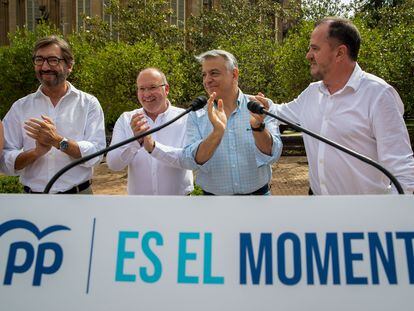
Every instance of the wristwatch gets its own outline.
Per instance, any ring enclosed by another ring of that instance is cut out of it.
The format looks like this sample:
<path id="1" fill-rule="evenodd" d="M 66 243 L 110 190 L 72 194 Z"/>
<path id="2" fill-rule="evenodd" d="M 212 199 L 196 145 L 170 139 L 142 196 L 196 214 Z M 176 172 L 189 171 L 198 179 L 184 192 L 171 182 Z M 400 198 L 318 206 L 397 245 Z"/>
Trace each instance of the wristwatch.
<path id="1" fill-rule="evenodd" d="M 66 151 L 67 150 L 69 146 L 68 139 L 66 137 L 62 137 L 64 138 L 59 142 L 59 147 L 58 149 L 62 151 Z"/>
<path id="2" fill-rule="evenodd" d="M 266 123 L 262 122 L 259 127 L 253 128 L 252 126 L 251 129 L 252 131 L 261 132 L 263 132 L 265 128 L 265 124 Z"/>

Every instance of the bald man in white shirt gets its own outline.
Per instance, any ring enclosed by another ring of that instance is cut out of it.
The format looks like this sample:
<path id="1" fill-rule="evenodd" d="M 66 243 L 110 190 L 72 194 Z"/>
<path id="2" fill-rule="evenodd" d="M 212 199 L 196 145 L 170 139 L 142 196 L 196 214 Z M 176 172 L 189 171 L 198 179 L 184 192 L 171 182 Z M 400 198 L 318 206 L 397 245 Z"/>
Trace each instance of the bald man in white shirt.
<path id="1" fill-rule="evenodd" d="M 193 179 L 192 172 L 181 167 L 179 160 L 179 156 L 184 145 L 187 118 L 183 117 L 165 128 L 144 138 L 120 147 L 108 153 L 106 159 L 109 168 L 118 172 L 128 166 L 128 194 L 133 195 L 188 195 L 193 189 Z M 156 68 L 146 68 L 139 73 L 136 80 L 137 90 L 137 97 L 142 107 L 122 114 L 116 122 L 113 132 L 111 145 L 115 144 L 144 132 L 152 128 L 157 127 L 169 121 L 184 111 L 184 109 L 172 106 L 168 99 L 169 87 L 165 74 Z"/>
<path id="2" fill-rule="evenodd" d="M 311 36 L 310 45 L 306 57 L 310 63 L 312 76 L 319 81 L 311 84 L 292 102 L 285 104 L 272 106 L 276 113 L 283 117 L 377 161 L 391 172 L 398 180 L 406 193 L 412 194 L 414 190 L 414 159 L 407 130 L 403 118 L 403 104 L 396 90 L 381 79 L 362 70 L 357 62 L 357 58 L 361 40 L 358 30 L 349 20 L 334 17 L 324 19 L 318 22 Z M 305 134 L 303 137 L 309 164 L 310 194 L 325 195 L 397 193 L 395 187 L 390 186 L 390 181 L 382 172 L 371 166 Z"/>
<path id="3" fill-rule="evenodd" d="M 33 52 L 33 62 L 36 75 L 41 84 L 37 91 L 15 102 L 4 118 L 5 144 L 2 165 L 8 175 L 18 175 L 26 193 L 41 193 L 51 178 L 62 168 L 77 158 L 93 153 L 105 147 L 106 143 L 103 112 L 98 100 L 93 96 L 77 89 L 66 80 L 73 68 L 74 58 L 71 49 L 67 42 L 57 36 L 51 36 L 40 39 L 36 42 Z M 74 194 L 79 193 L 88 194 L 93 193 L 90 186 L 93 173 L 93 166 L 99 163 L 101 158 L 97 157 L 70 170 L 60 177 L 51 188 L 50 193 Z"/>

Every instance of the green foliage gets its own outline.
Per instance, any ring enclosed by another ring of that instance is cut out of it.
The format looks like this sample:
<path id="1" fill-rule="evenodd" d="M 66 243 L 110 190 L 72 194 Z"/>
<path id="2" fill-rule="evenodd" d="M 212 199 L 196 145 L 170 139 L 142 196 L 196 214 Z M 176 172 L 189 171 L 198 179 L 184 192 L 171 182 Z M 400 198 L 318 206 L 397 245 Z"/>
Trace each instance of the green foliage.
<path id="1" fill-rule="evenodd" d="M 194 190 L 189 194 L 192 196 L 199 196 L 203 195 L 203 193 L 202 189 L 199 185 L 195 184 L 194 185 Z"/>
<path id="2" fill-rule="evenodd" d="M 99 99 L 104 110 L 107 124 L 114 124 L 116 120 L 122 112 L 132 110 L 137 107 L 136 91 L 135 80 L 138 72 L 147 67 L 156 67 L 161 69 L 166 75 L 171 87 L 169 98 L 174 105 L 180 106 L 189 101 L 194 94 L 195 88 L 190 85 L 191 81 L 191 77 L 187 66 L 186 65 L 188 61 L 180 51 L 170 47 L 161 49 L 159 45 L 152 40 L 138 42 L 132 45 L 125 43 L 110 43 L 94 53 L 86 56 L 82 59 L 82 70 L 76 74 L 77 86 L 81 89 L 94 95 Z"/>
<path id="3" fill-rule="evenodd" d="M 31 32 L 24 28 L 19 30 L 14 33 L 9 35 L 10 46 L 0 48 L 0 117 L 4 116 L 16 100 L 36 90 L 38 84 L 34 73 L 32 61 L 32 52 L 34 44 L 37 39 L 53 33 L 58 33 L 57 30 L 43 24 L 37 27 L 35 32 Z"/>
<path id="4" fill-rule="evenodd" d="M 73 49 L 76 63 L 69 79 L 77 87 L 96 96 L 103 106 L 107 125 L 112 125 L 122 112 L 136 108 L 135 81 L 138 71 L 146 67 L 158 67 L 165 72 L 171 87 L 169 97 L 174 105 L 184 106 L 203 91 L 199 64 L 195 60 L 193 56 L 210 49 L 219 48 L 232 52 L 239 61 L 240 77 L 240 87 L 247 93 L 254 94 L 260 92 L 279 102 L 291 101 L 311 82 L 308 63 L 305 57 L 314 20 L 328 15 L 349 14 L 346 7 L 336 1 L 320 0 L 290 1 L 290 6 L 282 8 L 277 0 L 221 0 L 219 8 L 205 11 L 187 21 L 185 29 L 169 23 L 173 13 L 169 8 L 169 0 L 129 0 L 127 5 L 120 5 L 120 0 L 110 0 L 105 12 L 112 14 L 112 27 L 102 19 L 85 17 L 86 29 L 67 38 Z M 354 21 L 360 30 L 363 40 L 359 61 L 363 69 L 384 79 L 398 90 L 404 102 L 407 113 L 414 115 L 414 0 L 389 1 L 375 8 L 375 17 L 372 10 L 360 8 L 370 0 L 355 0 L 353 7 L 355 11 Z M 37 38 L 60 31 L 45 25 L 39 25 L 34 32 L 19 30 L 10 37 L 11 45 L 0 49 L 0 117 L 4 116 L 14 101 L 36 90 L 38 83 L 35 77 L 31 60 L 32 48 Z M 281 43 L 276 40 L 276 29 L 281 27 L 285 31 L 290 26 L 287 36 Z M 275 24 L 277 18 L 283 18 L 284 24 Z M 296 6 L 302 2 L 302 9 Z"/>
<path id="5" fill-rule="evenodd" d="M 23 187 L 21 183 L 19 181 L 18 177 L 14 176 L 0 176 L 0 193 L 23 193 Z"/>
<path id="6" fill-rule="evenodd" d="M 355 21 L 361 33 L 363 40 L 360 54 L 359 61 L 363 69 L 376 75 L 382 78 L 396 88 L 404 102 L 406 115 L 414 115 L 414 26 L 414 0 L 406 0 L 401 4 L 393 7 L 385 6 L 375 11 L 381 15 L 376 17 L 375 29 L 372 26 L 372 19 L 367 16 L 366 12 L 356 15 Z"/>
<path id="7" fill-rule="evenodd" d="M 304 21 L 288 34 L 289 35 L 281 45 L 275 50 L 273 55 L 274 71 L 273 79 L 275 88 L 273 98 L 279 102 L 287 102 L 298 96 L 309 84 L 312 80 L 309 71 L 309 64 L 305 57 L 309 44 L 310 35 L 313 28 L 313 23 L 311 22 Z"/>
<path id="8" fill-rule="evenodd" d="M 349 8 L 345 5 L 344 5 L 342 1 L 318 0 L 302 0 L 303 18 L 308 21 L 316 21 L 325 17 L 332 16 L 341 16 L 346 17 L 349 13 Z"/>
<path id="9" fill-rule="evenodd" d="M 156 42 L 162 46 L 169 45 L 183 45 L 184 41 L 184 32 L 175 25 L 169 23 L 172 11 L 169 7 L 170 1 L 164 0 L 129 0 L 127 5 L 122 4 L 120 0 L 111 0 L 106 7 L 106 13 L 113 15 L 112 38 L 109 30 L 109 24 L 98 18 L 90 19 L 86 20 L 90 39 L 95 41 L 108 40 L 120 40 L 128 44 L 133 44 L 150 40 Z"/>
<path id="10" fill-rule="evenodd" d="M 252 40 L 271 40 L 275 39 L 275 18 L 282 15 L 283 11 L 278 2 L 270 0 L 259 0 L 255 1 L 245 0 L 221 0 L 220 7 L 205 11 L 201 15 L 190 18 L 187 23 L 186 33 L 188 45 L 195 53 L 199 53 L 217 46 L 217 43 L 227 41 L 229 46 L 234 42 L 240 43 L 243 39 Z M 292 1 L 291 15 L 300 8 L 293 6 L 297 3 Z"/>

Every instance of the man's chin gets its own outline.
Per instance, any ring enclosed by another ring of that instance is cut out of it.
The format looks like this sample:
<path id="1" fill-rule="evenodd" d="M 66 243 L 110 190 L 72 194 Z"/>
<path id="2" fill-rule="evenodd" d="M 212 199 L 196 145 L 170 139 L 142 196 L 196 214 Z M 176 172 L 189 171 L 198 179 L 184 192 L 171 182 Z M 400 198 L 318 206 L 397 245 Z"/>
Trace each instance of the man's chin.
<path id="1" fill-rule="evenodd" d="M 54 80 L 49 80 L 41 79 L 40 81 L 43 86 L 50 87 L 54 87 L 58 85 L 58 81 L 56 79 Z"/>
<path id="2" fill-rule="evenodd" d="M 321 73 L 317 71 L 312 71 L 312 69 L 310 73 L 313 78 L 318 81 L 323 79 L 323 77 Z"/>

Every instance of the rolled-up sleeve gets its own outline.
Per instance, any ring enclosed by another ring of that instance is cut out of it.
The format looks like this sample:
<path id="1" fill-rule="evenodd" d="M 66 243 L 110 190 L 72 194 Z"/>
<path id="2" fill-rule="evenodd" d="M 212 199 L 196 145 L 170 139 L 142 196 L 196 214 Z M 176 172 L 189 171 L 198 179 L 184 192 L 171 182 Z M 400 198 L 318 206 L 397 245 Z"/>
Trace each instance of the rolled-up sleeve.
<path id="1" fill-rule="evenodd" d="M 259 148 L 255 144 L 255 148 L 256 162 L 258 167 L 265 165 L 269 165 L 277 161 L 280 157 L 282 150 L 283 145 L 281 139 L 278 124 L 274 118 L 267 116 L 265 120 L 266 127 L 270 134 L 272 139 L 272 152 L 270 156 L 261 152 Z"/>
<path id="2" fill-rule="evenodd" d="M 198 117 L 197 112 L 191 112 L 187 120 L 187 126 L 186 141 L 184 149 L 182 155 L 181 160 L 181 166 L 186 169 L 195 170 L 200 170 L 204 172 L 208 172 L 210 164 L 209 165 L 211 159 L 202 165 L 200 165 L 195 161 L 195 157 L 200 144 L 203 142 L 203 139 L 201 131 L 201 126 L 202 118 Z"/>

